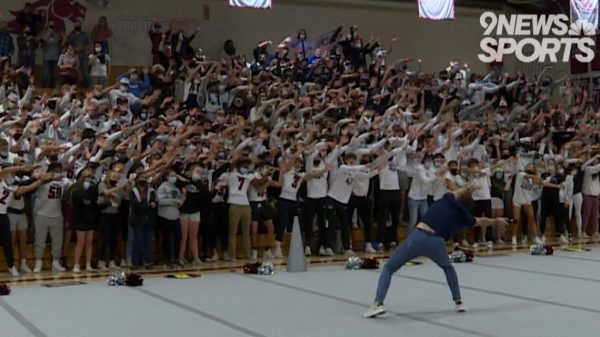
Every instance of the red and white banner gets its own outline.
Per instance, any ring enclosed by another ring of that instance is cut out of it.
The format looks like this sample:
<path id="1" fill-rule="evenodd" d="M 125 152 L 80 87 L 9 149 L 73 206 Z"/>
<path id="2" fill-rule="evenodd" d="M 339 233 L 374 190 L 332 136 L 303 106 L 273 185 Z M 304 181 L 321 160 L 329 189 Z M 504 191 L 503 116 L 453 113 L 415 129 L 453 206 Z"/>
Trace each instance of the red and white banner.
<path id="1" fill-rule="evenodd" d="M 599 0 L 570 0 L 570 18 L 572 23 L 576 23 L 579 21 L 588 28 L 588 27 L 597 30 L 598 26 L 598 14 Z"/>
<path id="2" fill-rule="evenodd" d="M 229 0 L 229 6 L 240 7 L 261 8 L 271 8 L 272 4 L 272 0 Z"/>
<path id="3" fill-rule="evenodd" d="M 419 10 L 419 17 L 422 18 L 434 20 L 445 20 L 454 19 L 455 13 L 455 7 L 454 0 L 418 0 Z"/>

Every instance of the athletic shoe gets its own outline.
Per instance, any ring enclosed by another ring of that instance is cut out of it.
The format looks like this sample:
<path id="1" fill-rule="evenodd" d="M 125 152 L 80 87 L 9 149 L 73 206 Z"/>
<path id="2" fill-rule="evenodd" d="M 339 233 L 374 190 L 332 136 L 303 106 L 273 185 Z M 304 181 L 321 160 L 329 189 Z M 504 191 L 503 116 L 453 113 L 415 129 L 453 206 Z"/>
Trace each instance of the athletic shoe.
<path id="1" fill-rule="evenodd" d="M 349 257 L 356 256 L 355 252 L 350 249 L 344 251 L 344 255 Z"/>
<path id="2" fill-rule="evenodd" d="M 567 245 L 569 244 L 569 240 L 563 235 L 565 234 L 561 235 L 558 239 L 559 244 L 563 245 Z"/>
<path id="3" fill-rule="evenodd" d="M 462 301 L 458 301 L 460 302 L 455 302 L 455 308 L 457 312 L 466 312 L 466 307 Z"/>
<path id="4" fill-rule="evenodd" d="M 205 262 L 216 262 L 220 259 L 219 258 L 218 254 L 215 253 L 213 256 L 206 259 L 205 258 Z"/>
<path id="5" fill-rule="evenodd" d="M 390 251 L 392 251 L 397 247 L 397 243 L 394 241 L 390 243 L 389 247 Z"/>
<path id="6" fill-rule="evenodd" d="M 229 252 L 224 252 L 224 261 L 231 261 L 231 259 L 228 253 Z"/>
<path id="7" fill-rule="evenodd" d="M 589 239 L 589 235 L 588 237 L 587 233 L 583 232 L 583 236 L 582 236 L 584 240 L 585 240 Z"/>
<path id="8" fill-rule="evenodd" d="M 326 254 L 325 248 L 322 246 L 320 246 L 319 249 L 319 255 L 321 256 L 325 256 Z"/>
<path id="9" fill-rule="evenodd" d="M 105 261 L 101 260 L 99 260 L 98 263 L 98 269 L 102 271 L 106 271 L 109 269 L 106 266 L 106 265 Z"/>
<path id="10" fill-rule="evenodd" d="M 538 236 L 534 237 L 533 242 L 536 244 L 543 244 L 542 240 L 538 237 L 536 237 Z"/>
<path id="11" fill-rule="evenodd" d="M 249 258 L 250 261 L 255 262 L 257 259 L 257 251 L 256 249 L 252 249 L 252 251 Z"/>
<path id="12" fill-rule="evenodd" d="M 376 253 L 376 250 L 373 248 L 371 243 L 369 242 L 370 243 L 366 243 L 365 248 L 365 252 L 368 253 Z"/>
<path id="13" fill-rule="evenodd" d="M 91 264 L 86 264 L 86 272 L 90 273 L 93 272 L 97 272 L 97 270 L 92 267 Z"/>
<path id="14" fill-rule="evenodd" d="M 512 246 L 516 246 L 518 245 L 517 238 L 516 236 L 512 236 L 511 242 L 512 244 Z"/>
<path id="15" fill-rule="evenodd" d="M 178 260 L 176 264 L 179 267 L 183 267 L 181 268 L 185 267 L 185 261 L 183 260 Z"/>
<path id="16" fill-rule="evenodd" d="M 114 260 L 110 260 L 108 267 L 111 270 L 117 269 L 118 268 Z"/>
<path id="17" fill-rule="evenodd" d="M 310 256 L 312 255 L 311 248 L 308 246 L 306 246 L 305 249 L 305 256 L 309 257 Z"/>
<path id="18" fill-rule="evenodd" d="M 523 237 L 525 238 L 521 239 L 521 242 L 519 242 L 523 245 L 527 245 L 528 244 L 528 240 L 527 237 Z"/>
<path id="19" fill-rule="evenodd" d="M 40 273 L 43 267 L 43 263 L 42 260 L 36 260 L 33 272 L 36 273 Z"/>
<path id="20" fill-rule="evenodd" d="M 504 240 L 500 239 L 497 240 L 497 245 L 505 245 L 506 243 Z"/>
<path id="21" fill-rule="evenodd" d="M 385 307 L 382 304 L 374 303 L 369 308 L 363 315 L 364 318 L 373 318 L 380 315 L 384 314 L 386 311 Z"/>
<path id="22" fill-rule="evenodd" d="M 472 245 L 472 248 L 476 248 L 475 249 L 479 248 L 479 244 L 480 243 L 476 242 Z"/>
<path id="23" fill-rule="evenodd" d="M 461 246 L 465 247 L 469 247 L 470 245 L 467 240 L 463 239 L 460 243 Z"/>
<path id="24" fill-rule="evenodd" d="M 52 263 L 52 271 L 55 272 L 65 272 L 66 270 L 60 263 L 58 260 L 54 260 Z"/>
<path id="25" fill-rule="evenodd" d="M 72 272 L 77 274 L 81 272 L 80 267 L 78 264 L 75 264 L 72 270 Z"/>
<path id="26" fill-rule="evenodd" d="M 14 266 L 10 268 L 9 267 L 8 273 L 10 277 L 18 277 L 20 276 L 18 271 L 16 267 Z"/>
<path id="27" fill-rule="evenodd" d="M 492 249 L 494 246 L 494 245 L 493 241 L 488 241 L 487 243 L 487 247 L 488 249 Z"/>
<path id="28" fill-rule="evenodd" d="M 202 265 L 203 264 L 202 260 L 198 259 L 194 259 L 193 263 L 192 261 L 192 266 L 194 267 L 198 267 Z"/>
<path id="29" fill-rule="evenodd" d="M 269 260 L 273 258 L 273 254 L 272 254 L 270 249 L 269 249 L 265 250 L 265 251 L 263 255 L 263 257 L 265 260 Z"/>
<path id="30" fill-rule="evenodd" d="M 20 268 L 23 273 L 31 273 L 32 271 L 28 266 L 26 262 L 26 260 L 22 260 Z"/>
<path id="31" fill-rule="evenodd" d="M 124 268 L 132 266 L 130 265 L 129 265 L 126 259 L 121 259 L 120 264 L 119 264 L 121 268 Z"/>
<path id="32" fill-rule="evenodd" d="M 282 259 L 283 257 L 283 255 L 280 247 L 276 247 L 275 249 L 274 256 L 277 259 Z"/>
<path id="33" fill-rule="evenodd" d="M 148 263 L 150 264 L 147 264 L 144 266 L 145 270 L 150 270 L 154 269 L 154 265 L 152 263 Z"/>
<path id="34" fill-rule="evenodd" d="M 328 256 L 335 256 L 335 254 L 332 249 L 333 248 L 326 248 L 326 250 L 324 251 L 326 251 L 325 255 Z"/>
<path id="35" fill-rule="evenodd" d="M 377 251 L 380 252 L 381 252 L 385 251 L 385 247 L 383 243 L 378 243 L 377 247 Z"/>
<path id="36" fill-rule="evenodd" d="M 542 235 L 541 239 L 541 243 L 544 244 L 546 243 L 546 236 L 544 235 Z"/>

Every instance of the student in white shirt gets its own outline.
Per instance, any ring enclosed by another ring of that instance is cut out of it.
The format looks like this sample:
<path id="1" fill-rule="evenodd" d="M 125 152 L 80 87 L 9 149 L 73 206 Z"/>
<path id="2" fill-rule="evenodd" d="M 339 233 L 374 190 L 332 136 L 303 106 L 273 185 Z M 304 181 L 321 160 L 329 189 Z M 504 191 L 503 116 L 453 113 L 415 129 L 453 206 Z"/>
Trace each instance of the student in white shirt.
<path id="1" fill-rule="evenodd" d="M 264 254 L 264 259 L 269 260 L 273 258 L 273 255 L 271 249 L 274 245 L 274 235 L 273 212 L 271 205 L 267 202 L 267 189 L 271 182 L 272 168 L 266 166 L 261 164 L 256 169 L 256 178 L 261 179 L 265 176 L 269 178 L 262 183 L 257 185 L 250 185 L 248 192 L 248 197 L 250 202 L 252 222 L 251 223 L 251 241 L 252 247 L 251 260 L 256 262 L 257 256 L 258 232 L 259 223 L 262 223 L 267 229 L 267 244 Z"/>
<path id="2" fill-rule="evenodd" d="M 582 228 L 582 232 L 586 233 L 596 239 L 597 239 L 600 234 L 598 232 L 598 217 L 599 207 L 600 185 L 600 155 L 597 155 L 582 165 L 583 173 L 583 185 L 582 189 L 583 197 L 583 207 Z"/>
<path id="3" fill-rule="evenodd" d="M 467 168 L 468 166 L 469 181 L 479 188 L 473 190 L 472 197 L 474 201 L 473 214 L 476 218 L 481 216 L 491 218 L 492 214 L 491 187 L 490 176 L 490 172 L 489 168 L 482 168 L 478 159 L 473 158 L 468 161 Z M 474 230 L 474 247 L 476 248 L 480 245 L 486 245 L 491 246 L 494 240 L 493 230 L 488 231 L 489 228 L 485 227 L 481 227 L 480 229 L 476 228 Z"/>
<path id="4" fill-rule="evenodd" d="M 327 204 L 328 174 L 324 173 L 315 177 L 307 182 L 307 196 L 304 203 L 305 214 L 304 219 L 305 223 L 304 227 L 307 231 L 312 228 L 316 216 L 317 225 L 318 227 L 319 255 L 324 256 L 333 256 L 333 231 L 327 220 Z M 316 150 L 314 153 L 308 155 L 306 159 L 306 170 L 309 174 L 325 168 L 326 163 Z"/>
<path id="5" fill-rule="evenodd" d="M 408 195 L 409 217 L 408 231 L 410 232 L 417 223 L 418 218 L 423 216 L 427 211 L 428 207 L 427 196 L 428 198 L 427 192 L 430 185 L 436 178 L 436 177 L 433 171 L 433 158 L 429 153 L 423 157 L 422 163 L 412 167 L 408 166 L 408 173 L 412 178 L 412 180 Z"/>
<path id="6" fill-rule="evenodd" d="M 356 209 L 358 216 L 362 222 L 365 242 L 364 251 L 367 253 L 376 253 L 376 251 L 373 247 L 372 242 L 372 235 L 373 201 L 370 195 L 372 178 L 376 177 L 379 173 L 379 170 L 370 170 L 367 175 L 361 175 L 357 176 L 349 203 L 349 213 L 351 218 Z M 370 161 L 370 158 L 363 156 L 360 160 L 360 165 L 368 165 Z M 380 240 L 385 239 L 385 232 L 382 231 Z"/>
<path id="7" fill-rule="evenodd" d="M 538 229 L 536 221 L 534 209 L 532 204 L 533 200 L 532 198 L 533 191 L 537 189 L 539 184 L 541 183 L 541 179 L 537 175 L 536 164 L 530 163 L 525 166 L 525 172 L 519 172 L 515 177 L 515 184 L 513 198 L 513 214 L 515 221 L 512 227 L 512 237 L 511 241 L 513 246 L 517 246 L 517 236 L 518 226 L 521 220 L 521 211 L 524 210 L 527 218 L 527 223 L 529 228 L 529 232 L 533 237 L 534 243 L 538 244 L 542 243 L 538 233 Z M 525 236 L 522 241 L 527 242 L 527 238 Z"/>

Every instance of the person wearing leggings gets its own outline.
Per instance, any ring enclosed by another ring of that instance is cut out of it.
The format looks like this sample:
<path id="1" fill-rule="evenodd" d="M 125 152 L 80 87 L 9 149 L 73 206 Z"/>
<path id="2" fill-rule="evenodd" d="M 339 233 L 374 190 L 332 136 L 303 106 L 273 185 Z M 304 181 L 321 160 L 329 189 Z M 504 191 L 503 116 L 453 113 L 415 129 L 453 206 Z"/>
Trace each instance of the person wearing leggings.
<path id="1" fill-rule="evenodd" d="M 575 221 L 576 230 L 578 238 L 581 239 L 588 234 L 582 233 L 582 212 L 583 196 L 582 192 L 583 186 L 583 173 L 580 168 L 572 164 L 569 168 L 569 173 L 572 178 L 573 182 L 573 191 L 571 205 L 569 209 L 569 218 L 571 222 Z"/>
<path id="2" fill-rule="evenodd" d="M 467 311 L 462 301 L 457 274 L 449 258 L 446 246 L 446 241 L 463 227 L 506 225 L 506 221 L 503 217 L 494 219 L 483 217 L 473 217 L 469 209 L 472 204 L 472 194 L 478 186 L 470 186 L 465 188 L 460 188 L 448 193 L 441 199 L 432 205 L 406 239 L 394 252 L 383 268 L 379 278 L 374 302 L 363 316 L 369 318 L 384 314 L 386 310 L 383 304 L 389 288 L 393 274 L 409 261 L 419 256 L 425 256 L 432 260 L 444 271 L 449 288 L 450 288 L 456 311 L 461 312 Z"/>
<path id="3" fill-rule="evenodd" d="M 547 176 L 544 180 L 545 184 L 542 190 L 541 203 L 541 208 L 540 229 L 542 236 L 542 242 L 545 243 L 546 239 L 545 235 L 546 221 L 550 215 L 554 219 L 555 233 L 560 244 L 565 245 L 569 243 L 565 236 L 563 230 L 564 208 L 560 202 L 560 197 L 561 185 L 564 181 L 564 177 L 558 173 L 556 164 L 554 161 L 550 161 L 547 170 Z"/>
<path id="4" fill-rule="evenodd" d="M 117 267 L 115 260 L 116 256 L 118 235 L 122 225 L 121 223 L 122 219 L 119 215 L 119 207 L 124 194 L 124 189 L 128 186 L 127 182 L 119 183 L 119 174 L 114 171 L 109 171 L 98 185 L 98 194 L 108 200 L 110 205 L 100 210 L 99 216 L 100 242 L 100 247 L 98 267 L 101 271 L 105 271 L 109 269 L 116 269 Z M 107 269 L 106 261 L 109 261 Z"/>
<path id="5" fill-rule="evenodd" d="M 372 200 L 369 195 L 372 177 L 373 178 L 380 172 L 377 170 L 372 170 L 366 175 L 357 177 L 356 181 L 353 188 L 349 203 L 349 217 L 352 217 L 354 211 L 358 211 L 358 216 L 362 222 L 364 233 L 364 239 L 365 243 L 364 250 L 367 253 L 376 253 L 376 251 L 373 247 L 371 242 L 372 220 Z M 360 165 L 367 165 L 370 161 L 365 158 L 361 158 Z M 378 233 L 383 231 L 378 229 Z"/>
<path id="6" fill-rule="evenodd" d="M 157 225 L 161 235 L 162 241 L 163 261 L 167 267 L 175 266 L 179 261 L 178 257 L 177 242 L 179 240 L 180 214 L 179 208 L 184 204 L 185 197 L 180 189 L 176 186 L 178 178 L 177 173 L 173 170 L 169 170 L 165 179 L 160 185 L 156 191 L 157 205 L 158 203 L 157 214 Z"/>
<path id="7" fill-rule="evenodd" d="M 397 159 L 382 164 L 379 168 L 379 199 L 378 206 L 377 229 L 378 242 L 391 250 L 396 247 L 398 240 L 398 236 L 397 232 L 400 219 L 400 195 L 399 168 Z M 388 232 L 387 224 L 388 216 L 391 216 L 391 226 Z M 369 173 L 368 177 L 373 173 Z"/>
<path id="8" fill-rule="evenodd" d="M 596 239 L 600 236 L 598 232 L 598 217 L 599 207 L 600 185 L 600 153 L 591 159 L 582 166 L 584 172 L 582 194 L 583 192 L 583 206 L 582 231 Z"/>
<path id="9" fill-rule="evenodd" d="M 327 213 L 327 201 L 328 177 L 327 172 L 320 175 L 316 175 L 311 179 L 307 181 L 307 196 L 305 200 L 305 204 L 304 229 L 312 229 L 313 224 L 316 216 L 316 218 L 318 228 L 319 256 L 331 256 L 335 255 L 333 251 L 333 234 L 332 227 L 326 219 Z M 306 169 L 309 174 L 319 170 L 323 170 L 326 166 L 322 157 L 316 152 L 307 156 Z"/>

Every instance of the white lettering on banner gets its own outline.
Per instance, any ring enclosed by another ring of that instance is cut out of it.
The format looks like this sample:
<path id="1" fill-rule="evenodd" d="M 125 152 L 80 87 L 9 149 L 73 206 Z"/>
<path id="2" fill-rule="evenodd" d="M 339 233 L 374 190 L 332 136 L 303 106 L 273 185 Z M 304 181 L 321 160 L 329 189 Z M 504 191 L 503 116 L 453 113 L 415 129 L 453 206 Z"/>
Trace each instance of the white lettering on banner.
<path id="1" fill-rule="evenodd" d="M 594 48 L 596 44 L 593 37 L 596 33 L 595 27 L 587 21 L 580 20 L 569 24 L 569 19 L 565 14 L 551 15 L 497 15 L 492 12 L 484 12 L 480 17 L 480 23 L 484 31 L 484 37 L 479 44 L 483 53 L 478 54 L 479 60 L 486 63 L 501 62 L 505 56 L 514 54 L 521 62 L 568 62 L 572 51 L 577 53 L 573 56 L 580 62 L 591 62 L 594 57 Z M 525 50 L 532 50 L 531 54 L 527 54 Z"/>

